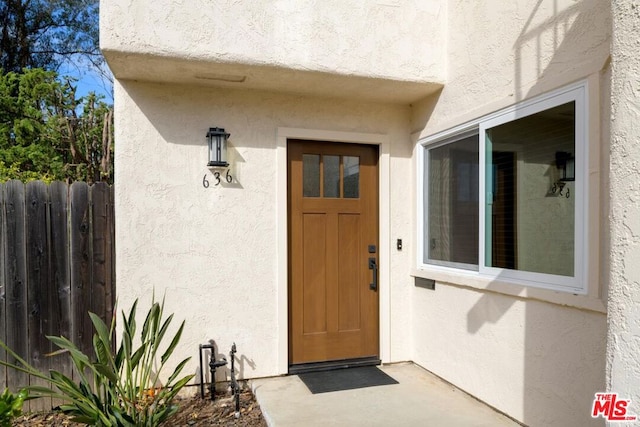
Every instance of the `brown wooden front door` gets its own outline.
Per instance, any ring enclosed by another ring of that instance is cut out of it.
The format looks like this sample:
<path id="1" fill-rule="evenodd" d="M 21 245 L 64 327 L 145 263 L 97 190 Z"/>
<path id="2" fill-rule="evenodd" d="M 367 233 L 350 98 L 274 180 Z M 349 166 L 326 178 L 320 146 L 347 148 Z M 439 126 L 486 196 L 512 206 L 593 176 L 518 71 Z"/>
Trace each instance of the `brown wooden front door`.
<path id="1" fill-rule="evenodd" d="M 376 146 L 290 140 L 288 144 L 289 234 L 289 360 L 291 365 L 359 358 L 377 358 L 379 353 L 379 335 L 378 292 L 374 284 L 374 274 L 378 269 L 378 150 Z"/>

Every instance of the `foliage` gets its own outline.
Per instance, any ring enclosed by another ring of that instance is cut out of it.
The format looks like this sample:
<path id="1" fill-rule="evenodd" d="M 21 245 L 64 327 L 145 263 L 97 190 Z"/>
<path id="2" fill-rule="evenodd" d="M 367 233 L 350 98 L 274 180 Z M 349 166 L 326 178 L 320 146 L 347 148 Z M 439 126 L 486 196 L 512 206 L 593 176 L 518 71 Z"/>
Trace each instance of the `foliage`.
<path id="1" fill-rule="evenodd" d="M 80 62 L 82 57 L 94 65 L 102 63 L 103 58 L 99 50 L 99 28 L 98 24 L 99 0 L 6 0 L 0 3 L 0 67 L 6 71 L 21 72 L 25 68 L 43 68 L 54 71 L 63 62 Z"/>
<path id="2" fill-rule="evenodd" d="M 24 401 L 28 398 L 28 393 L 25 389 L 21 390 L 16 394 L 11 393 L 6 387 L 4 391 L 0 396 L 0 427 L 11 427 L 13 419 L 21 415 Z"/>
<path id="3" fill-rule="evenodd" d="M 189 358 L 180 362 L 164 384 L 160 386 L 160 375 L 178 343 L 184 327 L 184 320 L 166 348 L 161 345 L 170 325 L 173 314 L 163 321 L 164 299 L 161 304 L 154 301 L 147 314 L 140 333 L 138 347 L 133 343 L 137 329 L 136 318 L 137 299 L 127 316 L 122 312 L 123 327 L 122 338 L 118 349 L 114 352 L 114 338 L 115 316 L 109 329 L 97 315 L 89 313 L 94 326 L 93 345 L 95 361 L 93 361 L 65 337 L 46 337 L 61 349 L 53 354 L 66 353 L 71 357 L 79 380 L 79 384 L 59 372 L 51 370 L 48 375 L 38 371 L 0 341 L 0 346 L 17 360 L 17 364 L 11 364 L 0 360 L 0 364 L 5 365 L 47 381 L 52 387 L 29 386 L 27 390 L 39 396 L 49 396 L 66 400 L 59 410 L 71 416 L 74 421 L 97 426 L 157 426 L 175 413 L 179 409 L 173 402 L 176 395 L 191 379 L 193 374 L 178 378 Z"/>
<path id="4" fill-rule="evenodd" d="M 93 93 L 81 98 L 76 97 L 73 78 L 58 76 L 56 70 L 74 68 L 79 74 L 83 68 L 111 80 L 99 47 L 99 0 L 0 0 L 0 182 L 10 179 L 29 181 L 38 179 L 47 182 L 54 180 L 81 180 L 89 182 L 102 181 L 113 182 L 113 112 L 111 107 Z"/>
<path id="5" fill-rule="evenodd" d="M 57 73 L 40 69 L 26 69 L 21 73 L 0 73 L 0 181 L 15 179 L 26 181 L 38 179 L 48 182 L 55 180 L 81 180 L 89 182 L 102 181 L 113 182 L 113 109 L 99 97 L 92 93 L 85 97 L 77 98 L 72 78 L 59 79 Z"/>

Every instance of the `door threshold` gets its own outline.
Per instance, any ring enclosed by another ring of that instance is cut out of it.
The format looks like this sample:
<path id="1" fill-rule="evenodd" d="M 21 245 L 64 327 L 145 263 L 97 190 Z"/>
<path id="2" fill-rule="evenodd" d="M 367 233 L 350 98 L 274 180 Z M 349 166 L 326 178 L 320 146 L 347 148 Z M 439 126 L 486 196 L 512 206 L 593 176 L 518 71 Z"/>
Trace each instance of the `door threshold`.
<path id="1" fill-rule="evenodd" d="M 367 366 L 372 366 L 381 365 L 381 360 L 375 356 L 373 357 L 368 357 L 352 359 L 347 359 L 319 362 L 306 363 L 291 365 L 289 367 L 289 374 L 292 375 L 303 373 L 324 371 L 349 368 Z"/>

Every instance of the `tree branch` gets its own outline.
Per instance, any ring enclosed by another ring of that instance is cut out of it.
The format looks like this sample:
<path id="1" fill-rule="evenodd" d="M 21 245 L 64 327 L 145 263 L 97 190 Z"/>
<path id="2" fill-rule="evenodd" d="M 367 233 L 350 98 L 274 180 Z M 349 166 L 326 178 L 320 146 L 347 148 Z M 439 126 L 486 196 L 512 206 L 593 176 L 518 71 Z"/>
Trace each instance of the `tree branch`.
<path id="1" fill-rule="evenodd" d="M 101 175 L 105 175 L 108 176 L 110 171 L 109 170 L 111 163 L 111 149 L 113 141 L 113 138 L 111 130 L 111 126 L 113 115 L 113 109 L 109 109 L 107 113 L 104 116 L 103 121 L 102 144 L 103 151 L 102 153 L 101 166 L 100 164 Z"/>

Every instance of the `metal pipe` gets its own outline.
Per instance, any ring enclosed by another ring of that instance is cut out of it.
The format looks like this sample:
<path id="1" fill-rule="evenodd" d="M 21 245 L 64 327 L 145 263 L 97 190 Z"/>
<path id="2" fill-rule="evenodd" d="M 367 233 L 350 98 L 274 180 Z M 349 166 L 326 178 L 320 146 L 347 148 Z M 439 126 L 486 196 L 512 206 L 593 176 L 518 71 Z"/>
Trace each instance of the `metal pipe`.
<path id="1" fill-rule="evenodd" d="M 232 392 L 235 398 L 235 418 L 239 418 L 240 416 L 239 386 L 236 379 L 235 372 L 235 354 L 237 351 L 235 341 L 231 348 L 230 354 L 231 362 L 231 384 Z"/>
<path id="2" fill-rule="evenodd" d="M 199 347 L 199 355 L 200 377 L 200 390 L 201 398 L 204 399 L 204 384 L 203 365 L 202 361 L 203 353 L 204 350 L 209 349 L 213 352 L 213 346 L 210 344 L 200 344 Z"/>
<path id="3" fill-rule="evenodd" d="M 211 351 L 209 364 L 211 379 L 209 388 L 212 402 L 215 398 L 215 370 L 219 367 L 225 366 L 227 364 L 227 360 L 223 357 L 222 359 L 215 361 L 215 348 L 213 344 L 202 344 L 199 346 L 200 352 L 200 388 L 201 398 L 205 399 L 204 398 L 204 387 L 203 368 L 202 359 L 203 351 L 208 349 Z"/>

